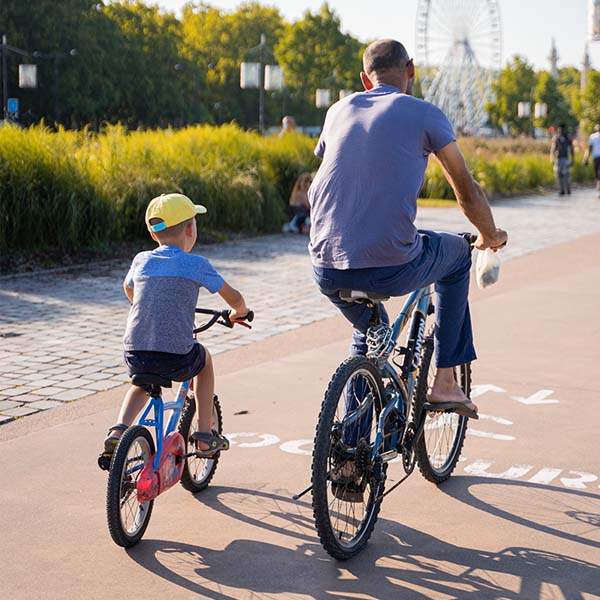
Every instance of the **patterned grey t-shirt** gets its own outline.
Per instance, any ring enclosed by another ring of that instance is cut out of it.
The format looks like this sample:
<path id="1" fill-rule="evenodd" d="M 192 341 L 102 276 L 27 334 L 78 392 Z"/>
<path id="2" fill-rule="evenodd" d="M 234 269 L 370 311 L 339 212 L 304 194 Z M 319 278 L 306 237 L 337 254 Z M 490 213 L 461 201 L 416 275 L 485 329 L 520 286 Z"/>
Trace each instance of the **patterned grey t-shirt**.
<path id="1" fill-rule="evenodd" d="M 134 301 L 129 314 L 123 342 L 126 351 L 152 351 L 185 354 L 191 350 L 193 345 L 194 311 L 196 307 L 200 287 L 204 287 L 211 293 L 217 293 L 224 284 L 224 280 L 206 258 L 188 253 L 175 246 L 163 245 L 152 251 L 139 253 L 134 259 L 126 277 L 126 284 L 134 289 Z"/>

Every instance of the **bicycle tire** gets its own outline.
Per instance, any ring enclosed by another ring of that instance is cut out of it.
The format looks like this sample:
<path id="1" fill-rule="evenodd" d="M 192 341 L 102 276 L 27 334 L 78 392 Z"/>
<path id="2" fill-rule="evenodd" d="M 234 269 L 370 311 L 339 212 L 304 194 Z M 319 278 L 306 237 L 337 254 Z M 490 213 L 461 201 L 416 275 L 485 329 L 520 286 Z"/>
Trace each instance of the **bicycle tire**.
<path id="1" fill-rule="evenodd" d="M 385 483 L 385 465 L 382 466 L 382 477 L 376 482 L 371 481 L 369 485 L 368 496 L 362 519 L 356 533 L 351 539 L 342 541 L 341 537 L 346 532 L 338 531 L 332 522 L 332 510 L 337 501 L 336 511 L 340 510 L 340 504 L 351 504 L 336 498 L 333 489 L 329 492 L 332 448 L 332 436 L 337 407 L 340 400 L 344 402 L 344 391 L 349 381 L 357 374 L 368 377 L 376 394 L 373 399 L 374 411 L 373 422 L 377 423 L 377 418 L 385 402 L 385 392 L 380 372 L 373 361 L 363 356 L 349 357 L 338 367 L 331 380 L 325 393 L 317 423 L 312 460 L 312 487 L 313 513 L 316 527 L 321 543 L 328 554 L 339 560 L 346 560 L 359 553 L 366 545 L 371 535 L 376 522 L 380 507 L 380 499 Z M 356 518 L 353 506 L 352 512 L 354 522 Z M 359 419 L 358 429 L 362 424 Z M 334 500 L 329 500 L 330 494 Z M 363 494 L 367 492 L 365 487 Z"/>
<path id="2" fill-rule="evenodd" d="M 154 441 L 151 434 L 145 427 L 135 426 L 128 429 L 122 436 L 114 452 L 108 477 L 106 503 L 106 509 L 108 526 L 111 537 L 117 545 L 127 548 L 139 543 L 148 525 L 153 507 L 153 500 L 143 504 L 137 503 L 137 492 L 134 487 L 144 464 L 153 458 L 155 451 Z M 124 491 L 128 491 L 130 497 L 133 501 L 131 505 L 135 508 L 135 516 L 133 510 L 129 511 L 133 519 L 133 526 L 128 528 L 123 520 Z M 131 462 L 141 455 L 135 478 L 125 473 L 126 466 L 131 468 Z M 136 442 L 139 448 L 140 455 L 135 454 L 135 446 Z M 129 457 L 132 447 L 135 455 Z"/>
<path id="3" fill-rule="evenodd" d="M 425 425 L 423 433 L 415 446 L 415 454 L 418 467 L 423 477 L 432 483 L 439 484 L 445 481 L 450 477 L 458 462 L 462 449 L 467 429 L 468 419 L 455 413 L 439 413 L 429 412 L 425 418 Z M 424 342 L 415 392 L 415 413 L 419 414 L 427 398 L 430 371 L 434 350 L 434 341 L 433 336 L 429 335 Z M 435 431 L 443 428 L 446 424 L 454 428 L 454 433 L 446 436 L 448 444 L 447 458 L 442 460 L 432 452 L 438 448 L 438 443 L 433 442 L 433 436 L 428 438 L 428 431 Z M 471 373 L 470 362 L 455 368 L 455 376 L 459 382 L 466 396 L 470 398 L 471 384 Z"/>
<path id="4" fill-rule="evenodd" d="M 218 463 L 221 453 L 217 453 L 214 458 L 208 459 L 204 459 L 193 457 L 186 457 L 180 482 L 183 488 L 193 493 L 197 493 L 205 489 L 209 484 L 212 479 L 217 468 Z M 191 451 L 188 440 L 191 434 L 195 429 L 193 426 L 196 407 L 194 396 L 190 394 L 186 398 L 183 410 L 179 421 L 178 430 L 183 437 L 186 445 L 186 453 Z M 222 413 L 218 398 L 215 394 L 213 402 L 213 428 L 222 433 L 223 426 Z"/>

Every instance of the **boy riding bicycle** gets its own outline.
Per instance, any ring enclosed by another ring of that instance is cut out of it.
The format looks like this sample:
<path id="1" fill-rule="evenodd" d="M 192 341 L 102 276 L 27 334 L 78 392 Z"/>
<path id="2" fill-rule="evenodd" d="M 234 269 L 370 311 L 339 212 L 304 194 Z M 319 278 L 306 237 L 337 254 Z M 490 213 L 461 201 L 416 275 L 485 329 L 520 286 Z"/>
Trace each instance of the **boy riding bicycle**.
<path id="1" fill-rule="evenodd" d="M 128 318 L 124 339 L 124 358 L 130 377 L 137 374 L 152 374 L 176 381 L 193 380 L 198 430 L 191 437 L 199 452 L 211 456 L 230 447 L 225 437 L 212 430 L 212 415 L 214 388 L 214 376 L 212 359 L 208 351 L 193 338 L 194 315 L 200 287 L 205 287 L 211 294 L 218 293 L 232 309 L 229 317 L 232 323 L 242 321 L 249 312 L 242 295 L 223 280 L 207 259 L 190 253 L 197 239 L 196 215 L 208 212 L 204 206 L 194 205 L 190 199 L 182 194 L 172 193 L 154 198 L 148 206 L 145 218 L 151 237 L 160 245 L 156 249 L 136 255 L 124 281 L 124 290 L 132 306 Z M 126 395 L 116 424 L 109 429 L 101 459 L 112 456 L 122 434 L 134 421 L 147 402 L 148 394 L 145 388 L 131 386 Z"/>

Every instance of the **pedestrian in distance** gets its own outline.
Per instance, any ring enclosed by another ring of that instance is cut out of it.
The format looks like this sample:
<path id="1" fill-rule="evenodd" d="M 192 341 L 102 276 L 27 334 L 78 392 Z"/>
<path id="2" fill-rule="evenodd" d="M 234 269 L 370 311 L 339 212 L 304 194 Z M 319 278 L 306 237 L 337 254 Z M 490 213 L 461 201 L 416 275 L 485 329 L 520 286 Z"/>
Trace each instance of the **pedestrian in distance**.
<path id="1" fill-rule="evenodd" d="M 285 115 L 282 120 L 282 128 L 280 132 L 280 137 L 285 135 L 296 131 L 297 125 L 296 121 L 294 117 L 289 115 Z"/>
<path id="2" fill-rule="evenodd" d="M 226 282 L 206 258 L 190 253 L 197 240 L 196 215 L 208 212 L 204 206 L 196 205 L 184 194 L 170 193 L 154 198 L 148 205 L 145 218 L 147 227 L 153 240 L 158 243 L 157 249 L 136 254 L 124 281 L 124 291 L 131 304 L 124 337 L 124 358 L 130 377 L 137 374 L 151 374 L 179 382 L 193 379 L 198 430 L 191 436 L 199 451 L 226 450 L 230 447 L 226 438 L 212 430 L 214 376 L 212 359 L 207 349 L 193 338 L 195 309 L 200 288 L 204 288 L 212 294 L 218 293 L 231 308 L 230 319 L 234 323 L 243 320 L 249 313 L 243 296 Z M 145 388 L 132 385 L 125 396 L 116 425 L 110 428 L 104 443 L 103 456 L 112 455 L 122 434 L 134 421 L 147 402 L 148 394 Z"/>
<path id="3" fill-rule="evenodd" d="M 310 252 L 315 280 L 320 290 L 354 326 L 351 355 L 365 355 L 367 350 L 366 335 L 372 313 L 368 306 L 345 301 L 340 295 L 341 290 L 356 290 L 389 296 L 401 296 L 435 282 L 436 316 L 435 340 L 437 372 L 428 398 L 431 403 L 453 403 L 460 407 L 460 413 L 471 417 L 478 409 L 464 393 L 454 378 L 454 367 L 475 360 L 468 300 L 471 259 L 470 245 L 461 235 L 417 230 L 414 225 L 417 209 L 417 198 L 422 187 L 429 154 L 436 154 L 455 192 L 459 206 L 479 232 L 475 248 L 497 250 L 507 242 L 507 233 L 496 227 L 486 196 L 469 172 L 450 123 L 442 111 L 431 103 L 412 97 L 415 67 L 404 46 L 396 40 L 381 39 L 368 46 L 363 55 L 363 71 L 360 76 L 365 90 L 342 99 L 329 109 L 315 152 L 322 162 L 309 191 L 311 214 Z M 390 321 L 382 304 L 380 309 L 384 322 Z"/>
<path id="4" fill-rule="evenodd" d="M 559 190 L 559 195 L 571 194 L 571 180 L 570 173 L 572 164 L 574 160 L 574 151 L 573 142 L 567 130 L 566 125 L 560 124 L 557 135 L 552 138 L 551 150 L 550 154 Z"/>
<path id="5" fill-rule="evenodd" d="M 594 128 L 594 132 L 590 137 L 588 143 L 588 147 L 584 156 L 584 164 L 588 166 L 590 156 L 592 157 L 595 177 L 596 187 L 598 194 L 598 198 L 600 198 L 600 124 L 596 124 Z"/>
<path id="6" fill-rule="evenodd" d="M 292 215 L 291 221 L 283 226 L 282 231 L 285 233 L 300 233 L 307 234 L 310 229 L 310 204 L 308 198 L 308 191 L 312 182 L 312 177 L 311 173 L 305 172 L 300 174 L 295 183 L 289 200 L 289 204 Z"/>

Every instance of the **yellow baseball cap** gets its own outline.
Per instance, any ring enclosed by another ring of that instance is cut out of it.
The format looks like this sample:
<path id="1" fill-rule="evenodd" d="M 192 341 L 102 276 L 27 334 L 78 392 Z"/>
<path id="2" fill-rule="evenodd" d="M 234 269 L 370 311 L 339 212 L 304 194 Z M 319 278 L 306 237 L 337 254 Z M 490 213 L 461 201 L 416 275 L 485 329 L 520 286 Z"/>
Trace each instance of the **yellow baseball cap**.
<path id="1" fill-rule="evenodd" d="M 179 193 L 172 193 L 168 194 L 163 194 L 151 200 L 147 208 L 145 218 L 148 229 L 155 233 L 176 225 L 195 216 L 197 214 L 205 214 L 207 211 L 206 207 L 194 204 L 189 197 Z M 151 218 L 158 218 L 163 221 L 154 225 L 149 224 Z"/>

